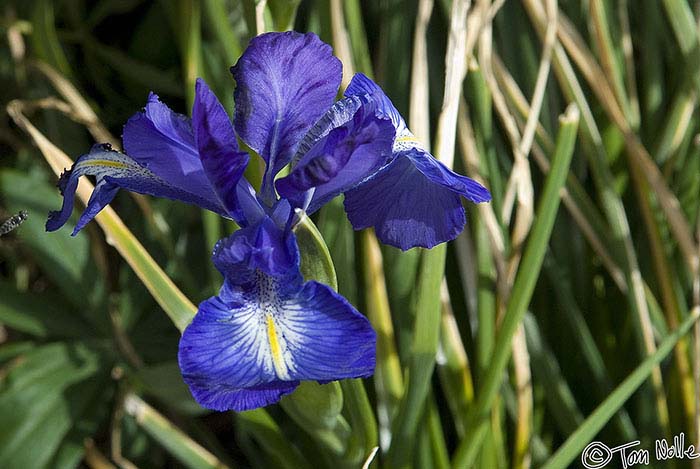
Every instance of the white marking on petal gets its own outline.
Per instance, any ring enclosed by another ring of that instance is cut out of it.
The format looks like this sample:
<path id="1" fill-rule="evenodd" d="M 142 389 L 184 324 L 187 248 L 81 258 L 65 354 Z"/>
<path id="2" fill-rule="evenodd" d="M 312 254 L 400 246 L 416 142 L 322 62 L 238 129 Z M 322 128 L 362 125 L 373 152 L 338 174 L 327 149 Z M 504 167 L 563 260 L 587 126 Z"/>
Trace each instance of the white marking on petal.
<path id="1" fill-rule="evenodd" d="M 258 270 L 255 277 L 255 289 L 246 296 L 249 304 L 250 317 L 244 319 L 248 324 L 245 334 L 253 339 L 249 350 L 255 354 L 255 362 L 267 373 L 274 374 L 279 380 L 292 380 L 290 375 L 296 368 L 292 352 L 294 339 L 298 337 L 286 324 L 285 303 L 280 296 L 280 289 L 279 280 Z"/>
<path id="2" fill-rule="evenodd" d="M 396 153 L 413 149 L 423 149 L 423 148 L 420 142 L 415 136 L 407 127 L 403 126 L 403 128 L 397 130 L 397 135 L 394 141 L 392 151 Z"/>

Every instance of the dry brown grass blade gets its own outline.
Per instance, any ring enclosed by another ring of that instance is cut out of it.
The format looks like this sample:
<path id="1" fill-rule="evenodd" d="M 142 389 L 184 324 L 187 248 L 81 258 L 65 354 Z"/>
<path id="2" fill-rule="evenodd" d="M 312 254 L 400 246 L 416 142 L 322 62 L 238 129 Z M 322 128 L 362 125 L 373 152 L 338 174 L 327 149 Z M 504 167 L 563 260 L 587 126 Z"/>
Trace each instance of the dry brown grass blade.
<path id="1" fill-rule="evenodd" d="M 556 43 L 557 21 L 558 8 L 556 0 L 546 0 L 547 21 L 547 25 L 539 67 L 532 99 L 520 146 L 520 152 L 524 155 L 528 155 L 530 151 L 538 124 L 551 64 L 552 51 Z"/>
<path id="2" fill-rule="evenodd" d="M 72 108 L 72 113 L 69 114 L 75 121 L 85 125 L 96 141 L 110 143 L 114 149 L 119 149 L 122 143 L 108 131 L 96 114 L 82 96 L 80 92 L 64 77 L 57 71 L 46 63 L 38 61 L 30 61 L 29 65 L 44 75 Z"/>
<path id="3" fill-rule="evenodd" d="M 343 6 L 341 0 L 330 0 L 330 14 L 333 42 L 336 55 L 341 58 L 343 66 L 342 88 L 346 88 L 354 74 L 354 67 L 349 37 L 345 23 Z"/>
<path id="4" fill-rule="evenodd" d="M 561 194 L 563 203 L 588 242 L 596 253 L 618 287 L 622 292 L 626 292 L 628 288 L 624 274 L 595 230 L 583 212 L 573 199 L 565 186 Z M 494 71 L 500 87 L 502 87 L 520 115 L 525 116 L 529 115 L 530 109 L 529 104 L 511 74 L 504 66 L 498 55 L 494 54 Z M 549 172 L 550 163 L 543 150 L 536 142 L 531 150 L 534 160 L 545 175 Z M 547 147 L 553 148 L 553 142 L 542 126 L 538 124 L 537 133 L 544 141 L 548 143 Z M 568 177 L 575 179 L 574 174 Z"/>
<path id="5" fill-rule="evenodd" d="M 509 268 L 509 274 L 514 276 L 521 257 L 521 248 L 529 232 L 533 220 L 534 208 L 534 198 L 529 163 L 527 159 L 531 149 L 538 124 L 551 64 L 552 51 L 556 43 L 557 15 L 558 9 L 556 0 L 546 0 L 547 24 L 541 57 L 534 90 L 527 119 L 518 148 L 515 153 L 516 159 L 507 188 L 507 192 L 512 184 L 516 187 L 518 206 L 515 225 L 513 229 L 512 240 L 514 251 L 511 257 Z"/>
<path id="6" fill-rule="evenodd" d="M 689 223 L 683 214 L 678 199 L 669 188 L 660 170 L 654 162 L 651 156 L 632 129 L 618 104 L 613 91 L 607 80 L 601 78 L 605 77 L 605 73 L 598 65 L 582 39 L 568 19 L 560 15 L 558 23 L 558 33 L 559 39 L 569 55 L 577 65 L 594 93 L 610 118 L 623 134 L 628 156 L 631 164 L 638 165 L 657 198 L 667 218 L 669 225 L 687 264 L 691 272 L 695 273 L 700 267 L 700 259 Z M 541 28 L 544 19 L 542 10 L 534 10 Z"/>
<path id="7" fill-rule="evenodd" d="M 96 446 L 93 440 L 88 437 L 84 442 L 84 462 L 90 469 L 117 469 Z"/>
<path id="8" fill-rule="evenodd" d="M 414 44 L 412 60 L 410 104 L 409 111 L 409 127 L 426 148 L 430 148 L 429 87 L 428 58 L 426 35 L 427 28 L 433 9 L 433 0 L 419 0 L 414 36 Z"/>
<path id="9" fill-rule="evenodd" d="M 636 73 L 632 36 L 630 29 L 630 24 L 628 8 L 628 0 L 621 0 L 618 5 L 618 14 L 622 37 L 621 41 L 626 71 L 624 77 L 630 115 L 633 120 L 632 126 L 635 127 L 639 126 L 640 114 L 639 98 L 637 90 Z"/>
<path id="10" fill-rule="evenodd" d="M 491 4 L 491 0 L 478 0 L 474 8 L 469 13 L 467 19 L 467 33 L 465 51 L 465 55 L 467 65 L 472 57 L 474 48 L 482 35 L 484 27 L 489 27 L 493 18 L 490 13 L 494 15 L 498 10 L 498 5 Z M 499 0 L 495 3 L 503 3 Z"/>
<path id="11" fill-rule="evenodd" d="M 531 464 L 530 443 L 533 421 L 533 399 L 532 376 L 530 366 L 530 357 L 527 347 L 524 324 L 521 323 L 514 335 L 512 344 L 513 352 L 513 361 L 517 407 L 515 423 L 515 445 L 512 466 L 517 469 L 528 469 Z"/>
<path id="12" fill-rule="evenodd" d="M 445 74 L 445 86 L 442 106 L 437 125 L 435 151 L 436 157 L 448 167 L 452 169 L 455 151 L 457 117 L 463 81 L 466 74 L 466 63 L 467 13 L 471 5 L 469 0 L 454 0 L 452 6 L 450 28 L 446 53 Z"/>
<path id="13" fill-rule="evenodd" d="M 473 128 L 467 110 L 466 102 L 462 96 L 458 117 L 458 140 L 460 147 L 460 152 L 468 175 L 481 184 L 485 186 L 486 182 L 479 174 L 479 153 L 474 138 Z M 505 241 L 502 234 L 497 217 L 491 204 L 478 204 L 476 208 L 479 212 L 479 216 L 483 219 L 486 228 L 489 235 L 489 242 L 494 259 L 498 279 L 504 279 L 506 270 L 505 249 Z M 503 284 L 499 280 L 498 285 Z"/>
<path id="14" fill-rule="evenodd" d="M 267 4 L 267 0 L 257 0 L 255 3 L 255 24 L 256 30 L 255 34 L 258 35 L 262 34 L 266 31 L 265 16 L 265 12 Z"/>
<path id="15" fill-rule="evenodd" d="M 484 73 L 484 77 L 492 97 L 496 113 L 504 127 L 513 151 L 514 162 L 504 197 L 502 218 L 505 225 L 510 221 L 514 206 L 517 200 L 518 207 L 515 226 L 511 236 L 512 252 L 510 261 L 507 270 L 507 276 L 511 282 L 517 268 L 523 242 L 527 236 L 532 219 L 534 196 L 532 186 L 531 174 L 527 157 L 521 153 L 520 148 L 521 135 L 515 119 L 508 109 L 504 96 L 495 80 L 490 64 L 491 59 L 482 56 L 480 63 Z"/>
<path id="16" fill-rule="evenodd" d="M 375 372 L 375 389 L 379 397 L 378 401 L 386 404 L 377 406 L 378 421 L 380 426 L 380 434 L 382 443 L 391 442 L 391 419 L 404 391 L 404 385 L 401 364 L 397 353 L 394 329 L 385 278 L 382 253 L 377 238 L 372 230 L 364 230 L 361 234 L 362 238 L 363 270 L 365 305 L 367 315 L 377 333 L 377 366 Z"/>

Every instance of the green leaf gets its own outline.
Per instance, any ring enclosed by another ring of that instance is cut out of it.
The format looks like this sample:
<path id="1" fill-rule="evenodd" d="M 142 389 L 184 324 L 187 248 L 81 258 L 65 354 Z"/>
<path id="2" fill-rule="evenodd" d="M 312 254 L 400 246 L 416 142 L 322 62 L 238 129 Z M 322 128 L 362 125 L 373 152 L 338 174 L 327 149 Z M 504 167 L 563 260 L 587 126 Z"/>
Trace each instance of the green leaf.
<path id="1" fill-rule="evenodd" d="M 260 446 L 275 462 L 275 466 L 284 469 L 310 469 L 313 467 L 295 447 L 291 445 L 287 438 L 282 434 L 278 425 L 262 408 L 235 414 L 239 432 L 253 435 Z"/>
<path id="2" fill-rule="evenodd" d="M 39 338 L 54 337 L 87 337 L 94 335 L 94 331 L 87 327 L 75 314 L 70 312 L 70 306 L 63 304 L 61 297 L 47 293 L 28 293 L 19 291 L 4 282 L 0 282 L 0 322 L 13 329 Z"/>
<path id="3" fill-rule="evenodd" d="M 16 235 L 29 249 L 32 256 L 41 267 L 43 272 L 60 288 L 65 296 L 71 299 L 74 305 L 84 307 L 86 302 L 85 290 L 92 291 L 90 279 L 94 279 L 95 275 L 86 275 L 90 264 L 88 240 L 85 233 L 80 233 L 75 237 L 70 236 L 70 223 L 64 229 L 47 235 L 44 226 L 48 212 L 57 209 L 61 206 L 62 200 L 57 190 L 49 185 L 44 179 L 36 175 L 28 175 L 12 169 L 3 169 L 0 173 L 0 190 L 4 196 L 8 209 L 13 211 L 26 210 L 29 216 L 16 231 Z"/>
<path id="4" fill-rule="evenodd" d="M 155 397 L 177 410 L 186 414 L 197 415 L 205 413 L 205 410 L 194 401 L 187 386 L 183 381 L 177 361 L 172 361 L 142 368 L 136 373 L 136 377 L 144 388 L 145 393 Z"/>
<path id="5" fill-rule="evenodd" d="M 302 0 L 268 0 L 267 5 L 270 11 L 274 25 L 274 29 L 277 31 L 285 31 L 293 28 L 297 9 Z"/>
<path id="6" fill-rule="evenodd" d="M 134 394 L 129 394 L 125 400 L 125 411 L 134 418 L 140 427 L 144 430 L 183 464 L 187 467 L 193 469 L 222 469 L 227 467 L 213 455 L 166 419 L 154 409 Z"/>
<path id="7" fill-rule="evenodd" d="M 330 254 L 326 245 L 320 233 L 314 224 L 307 216 L 303 216 L 302 220 L 295 226 L 294 231 L 301 256 L 301 262 L 300 269 L 303 276 L 306 281 L 313 279 L 325 284 L 337 291 L 338 287 L 336 274 Z"/>
<path id="8" fill-rule="evenodd" d="M 336 381 L 322 385 L 312 381 L 304 381 L 292 394 L 284 397 L 280 403 L 285 412 L 302 428 L 334 454 L 338 457 L 345 452 L 350 431 L 349 426 L 341 414 L 343 406 L 343 396 L 340 384 Z"/>
<path id="9" fill-rule="evenodd" d="M 105 380 L 93 379 L 100 368 L 97 353 L 82 344 L 71 344 L 59 343 L 45 346 L 28 353 L 22 363 L 11 370 L 4 382 L 0 397 L 0 413 L 3 417 L 3 424 L 0 428 L 0 467 L 43 467 L 50 459 L 73 424 L 75 419 L 83 412 L 92 394 L 104 392 Z"/>
<path id="10" fill-rule="evenodd" d="M 32 17 L 33 33 L 31 36 L 32 42 L 38 56 L 58 70 L 65 76 L 71 76 L 72 72 L 71 68 L 59 41 L 56 29 L 56 19 L 54 13 L 54 2 L 47 0 L 38 0 L 34 5 Z"/>

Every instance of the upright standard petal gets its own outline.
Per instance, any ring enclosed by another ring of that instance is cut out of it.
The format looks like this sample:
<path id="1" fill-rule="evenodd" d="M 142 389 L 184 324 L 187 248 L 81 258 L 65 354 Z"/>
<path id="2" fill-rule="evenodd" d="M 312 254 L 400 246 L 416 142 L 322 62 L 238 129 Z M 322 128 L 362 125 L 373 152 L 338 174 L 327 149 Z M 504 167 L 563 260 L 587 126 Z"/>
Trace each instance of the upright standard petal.
<path id="1" fill-rule="evenodd" d="M 396 136 L 393 148 L 394 153 L 398 153 L 404 151 L 409 150 L 415 147 L 420 147 L 420 143 L 413 133 L 409 130 L 402 116 L 382 89 L 373 81 L 362 73 L 357 73 L 353 77 L 344 94 L 346 96 L 366 96 L 375 101 L 377 108 L 377 114 L 389 117 L 394 125 L 396 132 Z"/>
<path id="2" fill-rule="evenodd" d="M 92 147 L 90 152 L 78 158 L 70 169 L 62 174 L 58 186 L 64 198 L 61 210 L 50 212 L 46 227 L 47 231 L 55 231 L 65 224 L 72 212 L 74 197 L 80 177 L 84 175 L 96 176 L 96 186 L 87 206 L 74 230 L 74 235 L 102 210 L 114 197 L 120 188 L 143 194 L 178 200 L 202 207 L 225 216 L 227 213 L 224 207 L 190 191 L 188 186 L 181 187 L 175 186 L 164 180 L 126 155 L 116 151 L 106 144 L 99 144 Z"/>
<path id="3" fill-rule="evenodd" d="M 374 227 L 378 238 L 384 243 L 406 250 L 418 246 L 428 248 L 453 239 L 463 230 L 466 219 L 460 196 L 476 202 L 484 202 L 490 200 L 489 192 L 475 181 L 451 171 L 424 151 L 416 149 L 399 154 L 390 164 L 357 188 L 346 193 L 345 208 L 349 219 L 355 229 Z"/>
<path id="4" fill-rule="evenodd" d="M 195 141 L 201 163 L 205 173 L 219 200 L 234 220 L 242 226 L 255 222 L 263 216 L 263 211 L 249 188 L 250 186 L 243 176 L 249 160 L 248 153 L 240 151 L 233 127 L 225 110 L 215 95 L 201 78 L 196 81 L 196 90 L 192 121 L 195 132 Z M 241 201 L 242 197 L 249 200 Z"/>
<path id="5" fill-rule="evenodd" d="M 374 370 L 376 337 L 368 321 L 345 300 L 326 286 L 312 281 L 304 283 L 299 270 L 299 256 L 293 234 L 281 230 L 268 218 L 260 224 L 244 228 L 219 244 L 214 252 L 214 262 L 227 279 L 219 295 L 202 303 L 196 316 L 184 332 L 180 342 L 179 362 L 183 377 L 196 400 L 203 406 L 211 409 L 243 411 L 276 402 L 285 394 L 290 392 L 303 380 L 325 381 L 370 376 Z"/>
<path id="6" fill-rule="evenodd" d="M 129 156 L 163 180 L 175 187 L 187 187 L 192 193 L 217 205 L 218 201 L 202 166 L 198 153 L 191 121 L 188 117 L 174 112 L 158 100 L 158 96 L 151 93 L 144 109 L 130 118 L 124 126 L 123 143 L 125 151 Z"/>
<path id="7" fill-rule="evenodd" d="M 312 213 L 334 197 L 353 188 L 370 176 L 389 161 L 395 132 L 390 119 L 376 116 L 374 102 L 370 101 L 359 106 L 347 121 L 331 129 L 323 129 L 309 133 L 321 135 L 306 154 L 296 163 L 288 176 L 277 181 L 276 186 L 281 196 L 287 198 L 297 207 L 304 208 L 308 213 Z M 332 125 L 345 110 L 352 108 L 352 103 L 358 98 L 352 97 L 339 101 L 320 122 Z"/>
<path id="8" fill-rule="evenodd" d="M 388 116 L 392 121 L 399 134 L 407 129 L 405 121 L 391 101 L 377 84 L 365 75 L 361 73 L 355 73 L 344 93 L 345 97 L 354 96 L 360 96 L 365 95 L 370 97 L 377 102 L 377 109 L 379 113 Z"/>
<path id="9" fill-rule="evenodd" d="M 473 202 L 485 202 L 491 199 L 489 191 L 472 179 L 456 174 L 423 149 L 420 143 L 406 126 L 405 122 L 391 101 L 376 83 L 362 74 L 356 74 L 345 92 L 345 96 L 366 96 L 377 103 L 377 114 L 391 118 L 396 134 L 393 145 L 393 161 L 355 189 L 346 192 L 345 207 L 349 218 L 355 229 L 374 227 L 381 242 L 406 250 L 417 246 L 429 248 L 446 241 L 454 239 L 463 229 L 466 219 L 460 196 L 464 197 Z"/>
<path id="10" fill-rule="evenodd" d="M 342 69 L 340 61 L 332 55 L 332 48 L 323 42 L 313 33 L 302 34 L 290 31 L 282 33 L 266 33 L 253 38 L 248 47 L 235 66 L 231 69 L 237 84 L 234 96 L 236 105 L 234 124 L 237 132 L 244 142 L 264 158 L 268 162 L 269 184 L 275 176 L 291 159 L 299 142 L 310 127 L 332 105 L 341 81 Z"/>

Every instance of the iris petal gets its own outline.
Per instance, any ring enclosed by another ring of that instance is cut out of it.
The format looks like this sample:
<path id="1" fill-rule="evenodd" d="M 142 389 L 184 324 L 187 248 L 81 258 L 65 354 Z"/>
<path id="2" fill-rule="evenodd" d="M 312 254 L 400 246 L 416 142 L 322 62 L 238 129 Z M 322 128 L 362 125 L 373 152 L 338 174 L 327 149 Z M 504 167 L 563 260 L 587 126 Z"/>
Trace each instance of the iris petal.
<path id="1" fill-rule="evenodd" d="M 389 161 L 395 132 L 390 119 L 376 116 L 374 103 L 370 101 L 358 106 L 354 114 L 347 121 L 325 133 L 327 129 L 321 130 L 317 133 L 323 135 L 296 164 L 288 176 L 277 181 L 276 186 L 280 195 L 287 198 L 297 206 L 305 208 L 308 213 L 312 213 L 336 196 L 356 186 Z M 307 192 L 313 189 L 313 194 L 309 202 Z M 333 126 L 334 118 L 325 119 Z M 344 110 L 351 106 L 342 106 Z"/>
<path id="2" fill-rule="evenodd" d="M 398 157 L 402 157 L 409 158 L 418 170 L 430 181 L 450 189 L 456 193 L 475 203 L 487 202 L 491 200 L 491 196 L 488 190 L 480 184 L 472 179 L 455 173 L 438 160 L 424 150 L 415 148 L 399 155 Z"/>
<path id="3" fill-rule="evenodd" d="M 369 96 L 362 95 L 345 97 L 334 103 L 331 107 L 307 132 L 299 144 L 295 155 L 292 160 L 292 165 L 296 165 L 303 156 L 322 138 L 327 135 L 330 131 L 347 123 L 353 118 L 360 107 L 368 103 L 375 102 Z"/>
<path id="4" fill-rule="evenodd" d="M 279 330 L 287 336 L 287 346 L 295 369 L 290 375 L 292 379 L 327 381 L 348 378 L 367 377 L 373 374 L 375 366 L 375 355 L 376 335 L 367 319 L 354 308 L 341 296 L 325 285 L 311 280 L 297 293 L 286 301 L 283 313 L 279 321 Z"/>
<path id="5" fill-rule="evenodd" d="M 160 102 L 158 96 L 150 93 L 145 109 L 130 118 L 124 126 L 123 141 L 125 152 L 134 160 L 171 185 L 177 187 L 188 188 L 188 191 L 210 201 L 213 205 L 219 205 L 218 200 L 203 169 L 198 153 L 190 119 L 169 109 L 166 105 Z"/>
<path id="6" fill-rule="evenodd" d="M 280 399 L 282 395 L 292 391 L 299 383 L 292 380 L 283 381 L 277 377 L 270 348 L 264 313 L 257 304 L 232 301 L 228 302 L 220 297 L 214 297 L 202 303 L 193 321 L 185 330 L 180 342 L 178 358 L 183 378 L 190 388 L 194 397 L 202 406 L 216 410 L 233 410 L 242 411 L 272 403 Z"/>
<path id="7" fill-rule="evenodd" d="M 374 227 L 378 238 L 384 243 L 406 250 L 417 246 L 431 248 L 438 244 L 454 239 L 462 230 L 466 221 L 465 213 L 460 200 L 460 194 L 474 201 L 487 201 L 488 191 L 471 179 L 455 174 L 428 154 L 417 150 L 397 155 L 393 162 L 363 184 L 345 194 L 345 208 L 349 219 L 355 229 Z"/>
<path id="8" fill-rule="evenodd" d="M 59 181 L 59 187 L 64 198 L 61 210 L 50 212 L 46 227 L 47 231 L 55 231 L 65 224 L 72 212 L 74 197 L 79 178 L 85 174 L 97 177 L 96 187 L 82 216 L 73 233 L 75 234 L 112 200 L 120 187 L 138 193 L 177 200 L 196 205 L 227 217 L 226 210 L 221 206 L 190 191 L 189 186 L 177 187 L 164 180 L 126 155 L 112 149 L 107 145 L 94 145 L 90 152 L 78 158 L 71 169 L 63 174 Z"/>
<path id="9" fill-rule="evenodd" d="M 345 96 L 365 96 L 376 102 L 377 113 L 389 117 L 394 125 L 396 134 L 393 145 L 393 161 L 353 190 L 346 192 L 345 207 L 349 218 L 355 229 L 374 227 L 379 238 L 383 242 L 406 250 L 417 246 L 429 248 L 446 241 L 454 239 L 463 229 L 466 219 L 460 196 L 476 203 L 490 201 L 489 191 L 472 179 L 456 174 L 428 153 L 406 126 L 405 122 L 391 101 L 376 83 L 364 75 L 359 73 L 354 76 L 345 92 Z"/>
<path id="10" fill-rule="evenodd" d="M 195 399 L 203 406 L 217 410 L 245 410 L 275 402 L 295 388 L 301 380 L 327 381 L 372 375 L 375 363 L 375 334 L 367 320 L 344 299 L 326 286 L 313 281 L 304 283 L 299 270 L 299 256 L 294 235 L 279 228 L 267 217 L 259 226 L 250 226 L 238 231 L 218 245 L 214 254 L 214 262 L 227 279 L 219 295 L 202 303 L 196 316 L 184 332 L 180 342 L 179 361 L 184 380 L 189 385 Z"/>
<path id="11" fill-rule="evenodd" d="M 370 97 L 377 102 L 377 109 L 379 113 L 389 117 L 399 133 L 406 129 L 405 121 L 391 101 L 377 84 L 361 72 L 354 75 L 344 93 L 344 96 L 360 96 L 365 95 Z"/>
<path id="12" fill-rule="evenodd" d="M 283 33 L 269 33 L 260 35 L 252 39 L 248 47 L 232 70 L 237 85 L 234 96 L 236 105 L 234 122 L 237 133 L 244 142 L 264 158 L 268 164 L 269 182 L 291 159 L 299 142 L 310 127 L 333 104 L 341 79 L 342 66 L 339 60 L 333 56 L 331 47 L 323 42 L 313 33 L 302 34 L 290 31 Z"/>
<path id="13" fill-rule="evenodd" d="M 259 205 L 255 208 L 257 202 L 253 196 L 247 195 L 252 191 L 246 190 L 249 185 L 243 177 L 244 172 L 249 161 L 249 155 L 245 152 L 239 150 L 234 129 L 225 110 L 215 95 L 201 78 L 196 81 L 196 91 L 193 109 L 193 124 L 195 131 L 195 140 L 202 166 L 206 175 L 218 198 L 234 220 L 243 226 L 262 217 L 262 209 Z M 239 200 L 239 193 L 244 197 L 251 199 L 248 203 L 241 204 Z M 253 213 L 244 214 L 244 208 L 254 208 Z M 239 185 L 245 186 L 239 190 Z"/>

